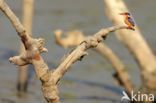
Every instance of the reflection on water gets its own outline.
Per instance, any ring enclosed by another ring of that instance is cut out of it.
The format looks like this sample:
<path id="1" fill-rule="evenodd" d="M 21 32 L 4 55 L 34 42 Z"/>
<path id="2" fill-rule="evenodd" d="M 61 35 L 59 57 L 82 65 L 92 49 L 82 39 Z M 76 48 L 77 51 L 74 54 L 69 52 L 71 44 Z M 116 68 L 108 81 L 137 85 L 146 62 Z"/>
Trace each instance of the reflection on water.
<path id="1" fill-rule="evenodd" d="M 33 34 L 35 34 L 35 37 L 44 37 L 46 40 L 46 46 L 49 50 L 49 54 L 42 54 L 50 67 L 51 68 L 56 68 L 58 65 L 62 56 L 69 51 L 60 47 L 54 43 L 53 31 L 59 28 L 65 30 L 71 30 L 76 29 L 81 30 L 87 35 L 91 35 L 98 31 L 99 29 L 110 26 L 111 24 L 104 14 L 103 0 L 40 0 L 36 0 L 35 3 L 35 12 L 33 30 Z M 102 57 L 94 52 L 90 51 L 89 52 L 90 55 L 84 58 L 83 62 L 77 62 L 72 68 L 65 76 L 60 85 L 60 90 L 61 100 L 65 103 L 119 103 L 121 98 L 122 88 L 115 84 L 112 76 L 113 70 L 111 65 Z M 0 13 L 0 32 L 1 30 L 0 46 L 0 103 L 46 103 L 43 98 L 42 93 L 40 89 L 40 83 L 34 75 L 33 71 L 34 70 L 30 69 L 31 74 L 30 75 L 30 87 L 27 95 L 21 99 L 16 96 L 16 91 L 15 86 L 17 75 L 17 71 L 16 67 L 8 62 L 8 58 L 16 54 L 19 48 L 20 42 L 19 37 L 18 39 L 14 29 L 10 23 L 5 16 Z M 152 0 L 141 2 L 134 0 L 125 0 L 136 21 L 142 30 L 144 36 L 147 40 L 152 48 L 155 48 L 155 29 L 151 26 L 155 26 L 155 21 L 156 15 L 152 12 L 144 12 L 147 11 L 151 11 L 156 9 L 155 3 L 156 1 Z M 138 67 L 135 63 L 129 53 L 124 47 L 116 38 L 114 35 L 110 35 L 106 41 L 105 41 L 120 57 L 123 60 L 127 67 L 132 79 L 136 86 L 140 86 L 139 71 Z M 21 18 L 22 4 L 22 0 L 7 0 L 7 1 L 16 14 Z"/>

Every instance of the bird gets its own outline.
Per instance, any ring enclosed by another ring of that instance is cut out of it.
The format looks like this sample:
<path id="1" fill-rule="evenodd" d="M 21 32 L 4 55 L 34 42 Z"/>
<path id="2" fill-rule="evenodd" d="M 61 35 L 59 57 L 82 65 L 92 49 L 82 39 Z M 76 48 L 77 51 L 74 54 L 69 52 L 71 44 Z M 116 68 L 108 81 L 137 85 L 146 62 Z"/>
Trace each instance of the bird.
<path id="1" fill-rule="evenodd" d="M 120 13 L 120 15 L 123 15 L 125 19 L 124 18 L 125 25 L 126 23 L 128 27 L 127 28 L 132 30 L 136 30 L 133 28 L 135 27 L 135 23 L 131 16 L 131 14 L 127 12 L 123 12 L 125 13 Z"/>

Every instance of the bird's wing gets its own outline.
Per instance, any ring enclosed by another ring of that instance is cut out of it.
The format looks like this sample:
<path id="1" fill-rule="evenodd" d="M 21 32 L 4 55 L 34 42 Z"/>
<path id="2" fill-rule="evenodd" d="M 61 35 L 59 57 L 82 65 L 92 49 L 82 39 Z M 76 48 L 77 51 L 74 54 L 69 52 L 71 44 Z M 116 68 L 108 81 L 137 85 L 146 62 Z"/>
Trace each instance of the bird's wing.
<path id="1" fill-rule="evenodd" d="M 128 21 L 130 22 L 132 26 L 135 26 L 135 24 L 134 20 L 130 17 L 128 17 Z"/>

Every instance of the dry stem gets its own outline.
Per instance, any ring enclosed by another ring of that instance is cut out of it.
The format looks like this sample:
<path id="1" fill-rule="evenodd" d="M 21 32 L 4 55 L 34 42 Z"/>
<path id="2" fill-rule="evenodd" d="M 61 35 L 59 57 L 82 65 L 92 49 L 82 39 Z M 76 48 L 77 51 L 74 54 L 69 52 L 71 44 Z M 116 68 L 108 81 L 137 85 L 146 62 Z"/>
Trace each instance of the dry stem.
<path id="1" fill-rule="evenodd" d="M 67 57 L 54 71 L 50 71 L 47 65 L 44 61 L 40 54 L 41 53 L 47 51 L 47 50 L 44 46 L 44 39 L 41 38 L 37 39 L 33 38 L 30 36 L 29 36 L 27 32 L 18 19 L 6 3 L 2 0 L 0 0 L 0 8 L 3 12 L 8 18 L 9 19 L 16 30 L 24 45 L 26 52 L 18 56 L 11 57 L 9 60 L 14 64 L 20 66 L 28 64 L 32 64 L 34 67 L 37 77 L 41 80 L 42 84 L 42 88 L 43 94 L 48 103 L 59 103 L 58 89 L 57 86 L 58 82 L 61 78 L 68 70 L 71 65 L 72 64 L 78 60 L 80 60 L 83 56 L 87 55 L 86 50 L 92 47 L 96 47 L 102 40 L 104 38 L 106 38 L 107 34 L 111 32 L 113 32 L 119 29 L 127 29 L 127 27 L 122 25 L 123 26 L 115 26 L 101 30 L 93 36 L 89 37 L 86 38 L 84 42 L 83 42 L 74 50 L 70 53 Z"/>
<path id="2" fill-rule="evenodd" d="M 129 76 L 126 70 L 126 67 L 114 52 L 106 45 L 104 44 L 106 43 L 99 43 L 97 47 L 94 48 L 94 50 L 101 54 L 103 56 L 111 63 L 114 68 L 116 73 L 115 74 L 114 76 L 118 83 L 119 84 L 124 87 L 129 94 L 130 94 L 132 90 L 134 90 L 133 84 L 131 82 L 129 78 Z M 57 43 L 58 44 L 63 47 L 65 48 L 69 47 L 68 48 L 72 47 L 77 46 L 83 41 L 84 41 L 86 37 L 85 37 L 81 31 L 76 30 L 68 32 L 65 32 L 64 35 L 66 36 L 65 38 L 61 38 L 63 34 L 63 32 L 62 30 L 57 30 L 53 33 L 55 34 L 55 38 Z"/>

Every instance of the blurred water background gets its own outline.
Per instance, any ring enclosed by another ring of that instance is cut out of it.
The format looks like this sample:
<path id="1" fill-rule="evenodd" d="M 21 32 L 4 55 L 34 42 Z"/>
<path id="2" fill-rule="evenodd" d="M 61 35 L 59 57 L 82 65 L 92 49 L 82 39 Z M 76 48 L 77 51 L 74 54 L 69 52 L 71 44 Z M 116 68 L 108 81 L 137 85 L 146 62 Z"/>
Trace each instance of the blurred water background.
<path id="1" fill-rule="evenodd" d="M 76 29 L 81 30 L 87 35 L 91 35 L 95 33 L 102 28 L 111 26 L 111 22 L 107 18 L 104 13 L 104 7 L 103 0 L 35 0 L 35 6 L 33 26 L 33 35 L 36 37 L 42 37 L 46 39 L 46 46 L 50 52 L 43 54 L 45 60 L 48 64 L 50 68 L 55 68 L 59 65 L 61 57 L 65 54 L 69 52 L 69 49 L 64 49 L 55 44 L 54 36 L 53 31 L 57 29 L 70 30 L 74 30 Z M 108 61 L 94 51 L 89 50 L 89 56 L 85 57 L 82 62 L 78 62 L 73 65 L 72 68 L 65 76 L 61 81 L 59 88 L 62 103 L 119 103 L 122 95 L 123 88 L 119 87 L 114 81 L 112 77 L 114 71 L 112 67 Z M 31 78 L 28 93 L 25 97 L 19 99 L 16 95 L 16 91 L 17 71 L 17 67 L 9 63 L 8 59 L 9 57 L 17 54 L 20 46 L 20 41 L 14 29 L 11 24 L 1 11 L 0 14 L 0 66 L 0 103 L 46 103 L 42 95 L 40 88 L 40 83 L 33 74 L 33 70 L 31 70 Z M 142 32 L 145 38 L 154 51 L 156 48 L 156 33 L 155 24 L 156 14 L 155 9 L 156 11 L 156 0 L 125 0 L 125 1 Z M 127 67 L 127 70 L 131 76 L 131 79 L 135 85 L 135 86 L 139 87 L 140 84 L 141 86 L 139 68 L 135 62 L 134 62 L 133 58 L 124 46 L 124 45 L 119 42 L 114 34 L 112 34 L 104 42 L 111 47 L 114 52 L 123 60 Z M 22 0 L 6 0 L 6 1 L 18 17 L 22 20 Z"/>

